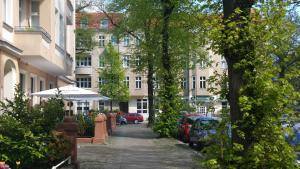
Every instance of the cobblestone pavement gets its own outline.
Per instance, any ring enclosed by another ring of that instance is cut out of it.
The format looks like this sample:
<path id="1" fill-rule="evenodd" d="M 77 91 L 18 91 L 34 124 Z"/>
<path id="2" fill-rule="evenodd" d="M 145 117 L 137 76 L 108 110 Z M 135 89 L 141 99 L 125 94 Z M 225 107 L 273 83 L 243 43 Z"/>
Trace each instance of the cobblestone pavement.
<path id="1" fill-rule="evenodd" d="M 153 133 L 151 129 L 146 127 L 146 124 L 131 124 L 127 125 L 121 126 L 114 130 L 113 136 L 109 138 L 108 142 L 104 145 L 80 144 L 78 150 L 78 161 L 79 159 L 81 169 L 196 169 L 194 160 L 197 154 L 186 145 L 174 139 L 161 138 L 157 138 L 157 135 Z"/>

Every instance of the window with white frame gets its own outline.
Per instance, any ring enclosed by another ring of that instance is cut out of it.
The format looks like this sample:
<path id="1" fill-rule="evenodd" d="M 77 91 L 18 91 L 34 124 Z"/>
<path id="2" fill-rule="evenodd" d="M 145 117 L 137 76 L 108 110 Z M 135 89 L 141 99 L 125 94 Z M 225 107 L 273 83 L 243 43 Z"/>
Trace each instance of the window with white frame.
<path id="1" fill-rule="evenodd" d="M 200 76 L 200 87 L 201 89 L 205 89 L 206 87 L 206 77 L 204 76 Z"/>
<path id="2" fill-rule="evenodd" d="M 89 102 L 77 102 L 77 113 L 82 114 L 87 114 L 89 110 Z"/>
<path id="3" fill-rule="evenodd" d="M 196 77 L 194 76 L 192 76 L 192 89 L 195 89 L 196 87 Z"/>
<path id="4" fill-rule="evenodd" d="M 99 66 L 100 68 L 104 68 L 105 64 L 105 56 L 101 55 L 103 56 L 99 56 Z"/>
<path id="5" fill-rule="evenodd" d="M 100 28 L 103 29 L 108 29 L 109 24 L 108 19 L 102 19 L 100 22 Z"/>
<path id="6" fill-rule="evenodd" d="M 128 55 L 124 55 L 123 58 L 123 68 L 129 68 L 129 60 L 130 56 Z"/>
<path id="7" fill-rule="evenodd" d="M 82 88 L 91 88 L 91 77 L 79 77 L 81 78 L 76 78 L 76 83 L 77 87 Z"/>
<path id="8" fill-rule="evenodd" d="M 90 67 L 91 65 L 91 56 L 89 55 L 87 55 L 83 57 L 78 57 L 76 61 L 76 66 L 79 67 Z"/>
<path id="9" fill-rule="evenodd" d="M 187 83 L 186 78 L 182 78 L 181 81 L 181 89 L 186 89 L 187 87 Z"/>
<path id="10" fill-rule="evenodd" d="M 117 45 L 118 41 L 117 36 L 113 35 L 111 37 L 111 43 L 113 46 Z"/>
<path id="11" fill-rule="evenodd" d="M 129 89 L 129 76 L 126 76 L 125 79 L 124 84 L 125 82 L 125 87 L 126 85 Z"/>
<path id="12" fill-rule="evenodd" d="M 103 112 L 105 108 L 105 102 L 100 100 L 99 103 L 99 107 L 98 107 L 100 112 Z"/>
<path id="13" fill-rule="evenodd" d="M 100 86 L 104 85 L 105 81 L 104 78 L 100 77 L 99 78 L 99 86 Z"/>
<path id="14" fill-rule="evenodd" d="M 38 26 L 40 25 L 39 20 L 39 14 L 40 16 L 39 11 L 40 1 L 36 0 L 31 0 L 31 26 Z"/>
<path id="15" fill-rule="evenodd" d="M 104 47 L 105 45 L 105 36 L 104 35 L 100 35 L 99 38 L 99 47 Z"/>
<path id="16" fill-rule="evenodd" d="M 130 40 L 128 35 L 125 35 L 124 38 L 124 46 L 129 46 Z"/>
<path id="17" fill-rule="evenodd" d="M 206 61 L 202 60 L 201 60 L 199 64 L 200 64 L 200 68 L 202 68 L 202 69 L 206 67 Z"/>
<path id="18" fill-rule="evenodd" d="M 13 24 L 12 11 L 13 13 L 12 9 L 13 1 L 11 0 L 3 0 L 3 21 L 8 24 L 11 25 Z"/>
<path id="19" fill-rule="evenodd" d="M 200 106 L 198 109 L 199 113 L 206 114 L 207 110 L 206 106 Z"/>
<path id="20" fill-rule="evenodd" d="M 148 113 L 148 99 L 137 99 L 137 113 Z"/>
<path id="21" fill-rule="evenodd" d="M 141 64 L 141 56 L 137 55 L 139 56 L 136 56 L 135 61 L 136 67 L 140 66 Z"/>
<path id="22" fill-rule="evenodd" d="M 140 46 L 141 44 L 140 36 L 139 36 L 135 38 L 135 44 L 136 46 Z"/>
<path id="23" fill-rule="evenodd" d="M 137 76 L 136 79 L 136 89 L 141 89 L 142 84 L 142 80 L 141 76 Z"/>

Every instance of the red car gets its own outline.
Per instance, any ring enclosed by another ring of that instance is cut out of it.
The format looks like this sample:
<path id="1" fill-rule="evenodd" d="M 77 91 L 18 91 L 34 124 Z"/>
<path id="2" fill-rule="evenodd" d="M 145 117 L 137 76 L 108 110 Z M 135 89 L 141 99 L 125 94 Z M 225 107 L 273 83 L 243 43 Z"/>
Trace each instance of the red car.
<path id="1" fill-rule="evenodd" d="M 189 142 L 190 134 L 190 130 L 194 121 L 198 119 L 199 117 L 203 117 L 203 115 L 201 114 L 186 114 L 182 116 L 179 121 L 178 126 L 178 135 L 179 139 L 183 140 L 185 142 Z"/>
<path id="2" fill-rule="evenodd" d="M 143 122 L 144 120 L 143 116 L 141 114 L 135 113 L 128 113 L 123 116 L 126 118 L 127 122 L 132 122 L 136 124 L 139 122 Z"/>

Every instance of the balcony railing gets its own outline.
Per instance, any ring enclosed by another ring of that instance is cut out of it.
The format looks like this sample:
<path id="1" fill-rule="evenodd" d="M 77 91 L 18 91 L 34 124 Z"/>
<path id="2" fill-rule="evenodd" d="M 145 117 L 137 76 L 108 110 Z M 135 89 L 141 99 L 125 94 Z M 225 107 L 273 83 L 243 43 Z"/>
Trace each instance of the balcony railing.
<path id="1" fill-rule="evenodd" d="M 36 32 L 41 33 L 43 38 L 49 43 L 51 42 L 51 36 L 43 27 L 39 26 L 17 26 L 16 28 L 15 26 L 15 31 L 18 32 Z"/>

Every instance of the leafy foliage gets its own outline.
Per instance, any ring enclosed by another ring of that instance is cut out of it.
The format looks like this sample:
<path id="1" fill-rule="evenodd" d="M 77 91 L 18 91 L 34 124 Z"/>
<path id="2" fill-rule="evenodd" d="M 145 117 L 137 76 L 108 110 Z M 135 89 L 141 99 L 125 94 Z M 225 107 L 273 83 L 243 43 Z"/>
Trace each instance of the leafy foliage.
<path id="1" fill-rule="evenodd" d="M 51 166 L 55 164 L 60 160 L 66 157 L 66 156 L 70 151 L 70 146 L 66 138 L 57 132 L 52 132 L 57 123 L 61 122 L 63 115 L 63 107 L 62 100 L 58 98 L 51 99 L 42 106 L 38 106 L 35 108 L 31 108 L 29 100 L 25 96 L 23 92 L 18 85 L 16 88 L 15 95 L 13 100 L 5 100 L 0 102 L 0 108 L 3 113 L 0 117 L 0 160 L 4 160 L 13 168 L 17 168 L 16 161 L 20 161 L 20 167 L 26 169 L 37 169 Z"/>
<path id="2" fill-rule="evenodd" d="M 105 81 L 103 85 L 99 85 L 99 93 L 106 96 L 110 97 L 111 101 L 124 101 L 128 100 L 129 95 L 129 91 L 128 88 L 124 82 L 125 78 L 125 71 L 123 67 L 122 68 L 121 60 L 119 54 L 110 43 L 105 49 L 104 55 L 101 57 L 104 57 L 105 63 L 105 67 L 104 69 L 99 71 L 99 76 L 105 80 L 103 81 Z"/>
<path id="3" fill-rule="evenodd" d="M 295 56 L 291 41 L 295 28 L 293 24 L 285 17 L 286 8 L 285 4 L 280 2 L 272 4 L 266 2 L 260 4 L 260 8 L 255 9 L 255 12 L 247 13 L 248 8 L 237 8 L 227 20 L 220 22 L 222 18 L 215 18 L 216 21 L 209 22 L 209 28 L 213 28 L 209 33 L 212 44 L 211 49 L 220 54 L 225 55 L 229 69 L 229 93 L 224 91 L 223 96 L 229 96 L 230 106 L 230 124 L 232 127 L 232 133 L 231 137 L 224 135 L 225 125 L 219 131 L 217 137 L 218 143 L 206 149 L 205 160 L 205 164 L 206 168 L 237 168 L 241 169 L 256 168 L 298 168 L 295 163 L 295 157 L 293 148 L 286 142 L 280 120 L 285 115 L 294 116 L 293 108 L 296 102 L 299 98 L 299 93 L 295 92 L 294 87 L 288 82 L 300 73 L 294 65 L 289 65 L 290 61 L 294 60 Z M 222 124 L 228 124 L 225 117 Z M 233 77 L 238 77 L 234 82 Z M 288 64 L 290 67 L 286 69 Z M 236 96 L 237 101 L 234 100 Z"/>

